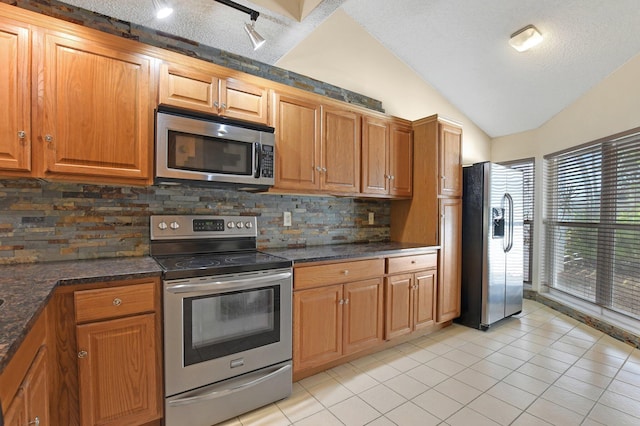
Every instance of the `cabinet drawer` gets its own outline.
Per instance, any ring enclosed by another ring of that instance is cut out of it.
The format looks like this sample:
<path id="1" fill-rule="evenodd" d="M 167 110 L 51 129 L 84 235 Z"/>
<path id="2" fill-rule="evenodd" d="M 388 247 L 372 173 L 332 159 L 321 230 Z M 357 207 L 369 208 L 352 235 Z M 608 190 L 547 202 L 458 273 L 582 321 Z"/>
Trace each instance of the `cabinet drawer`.
<path id="1" fill-rule="evenodd" d="M 353 261 L 314 266 L 299 267 L 294 269 L 294 288 L 296 290 L 321 286 L 355 281 L 368 278 L 381 277 L 384 272 L 384 263 L 383 259 L 370 259 L 372 260 Z"/>
<path id="2" fill-rule="evenodd" d="M 146 312 L 151 312 L 155 310 L 155 283 L 151 282 L 133 285 L 89 290 L 75 291 L 74 296 L 76 319 L 78 323 L 111 318 Z"/>
<path id="3" fill-rule="evenodd" d="M 387 263 L 386 268 L 387 274 L 399 273 L 403 272 L 433 268 L 437 267 L 437 252 L 425 254 L 390 258 L 385 259 Z"/>

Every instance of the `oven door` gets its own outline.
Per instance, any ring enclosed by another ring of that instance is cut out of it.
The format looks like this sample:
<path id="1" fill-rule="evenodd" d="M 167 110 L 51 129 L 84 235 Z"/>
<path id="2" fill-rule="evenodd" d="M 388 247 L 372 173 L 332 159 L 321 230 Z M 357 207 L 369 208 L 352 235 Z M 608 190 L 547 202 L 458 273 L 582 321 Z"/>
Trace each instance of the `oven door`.
<path id="1" fill-rule="evenodd" d="M 274 270 L 166 281 L 164 285 L 165 373 L 166 396 L 172 395 L 250 372 L 291 359 L 292 343 L 292 274 L 290 268 Z"/>

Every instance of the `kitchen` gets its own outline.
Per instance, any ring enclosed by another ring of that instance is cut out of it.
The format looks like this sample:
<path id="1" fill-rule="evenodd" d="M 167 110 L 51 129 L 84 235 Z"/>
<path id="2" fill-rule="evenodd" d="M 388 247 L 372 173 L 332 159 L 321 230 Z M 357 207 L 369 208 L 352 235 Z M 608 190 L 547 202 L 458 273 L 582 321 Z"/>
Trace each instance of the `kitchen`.
<path id="1" fill-rule="evenodd" d="M 389 240 L 390 203 L 364 199 L 290 195 L 253 194 L 230 191 L 206 191 L 195 188 L 90 185 L 26 179 L 5 180 L 4 211 L 10 220 L 10 234 L 2 238 L 3 246 L 9 246 L 7 257 L 23 262 L 84 259 L 100 253 L 100 257 L 144 256 L 148 251 L 148 215 L 153 214 L 183 212 L 187 211 L 196 214 L 222 214 L 239 211 L 247 215 L 258 215 L 260 233 L 258 245 L 267 248 L 326 244 L 335 242 L 384 241 Z M 435 113 L 460 119 L 464 129 L 464 162 L 471 162 L 489 158 L 498 161 L 542 155 L 559 149 L 557 133 L 568 147 L 637 126 L 637 85 L 633 78 L 638 64 L 637 57 L 605 80 L 581 101 L 572 105 L 537 130 L 518 135 L 491 140 L 448 104 L 432 105 L 433 110 L 416 117 L 406 114 L 393 114 L 417 119 Z M 293 227 L 282 227 L 282 211 L 292 211 Z M 374 213 L 374 225 L 367 225 L 370 212 Z M 542 161 L 537 161 L 538 176 L 542 176 Z M 421 83 L 417 87 L 436 92 Z M 344 14 L 338 14 L 335 19 L 347 19 Z M 553 146 L 545 149 L 543 141 Z M 435 94 L 429 98 L 439 99 L 440 95 Z M 608 120 L 597 120 L 603 114 Z M 536 185 L 540 195 L 542 185 Z"/>

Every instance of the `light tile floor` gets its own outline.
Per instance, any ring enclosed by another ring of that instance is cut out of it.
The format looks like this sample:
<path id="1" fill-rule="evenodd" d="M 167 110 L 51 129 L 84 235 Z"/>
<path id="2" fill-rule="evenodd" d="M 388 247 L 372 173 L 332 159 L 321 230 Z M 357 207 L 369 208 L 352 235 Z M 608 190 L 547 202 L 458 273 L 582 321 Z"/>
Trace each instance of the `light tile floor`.
<path id="1" fill-rule="evenodd" d="M 640 351 L 536 302 L 525 300 L 523 312 L 484 332 L 455 324 L 440 331 L 334 368 L 294 383 L 291 397 L 225 422 L 223 426 L 290 425 L 302 426 L 361 425 L 382 426 L 475 425 L 640 425 Z"/>

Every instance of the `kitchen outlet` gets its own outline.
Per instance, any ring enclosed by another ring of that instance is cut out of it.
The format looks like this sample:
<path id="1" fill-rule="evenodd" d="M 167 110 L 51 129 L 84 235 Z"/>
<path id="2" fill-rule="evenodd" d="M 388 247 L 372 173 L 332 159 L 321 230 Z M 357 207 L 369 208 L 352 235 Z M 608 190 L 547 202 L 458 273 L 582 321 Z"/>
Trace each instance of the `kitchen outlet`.
<path id="1" fill-rule="evenodd" d="M 368 224 L 370 225 L 374 225 L 375 223 L 375 217 L 373 212 L 369 212 L 368 215 Z"/>
<path id="2" fill-rule="evenodd" d="M 292 226 L 292 219 L 291 212 L 285 212 L 287 211 L 283 212 L 283 226 Z"/>

